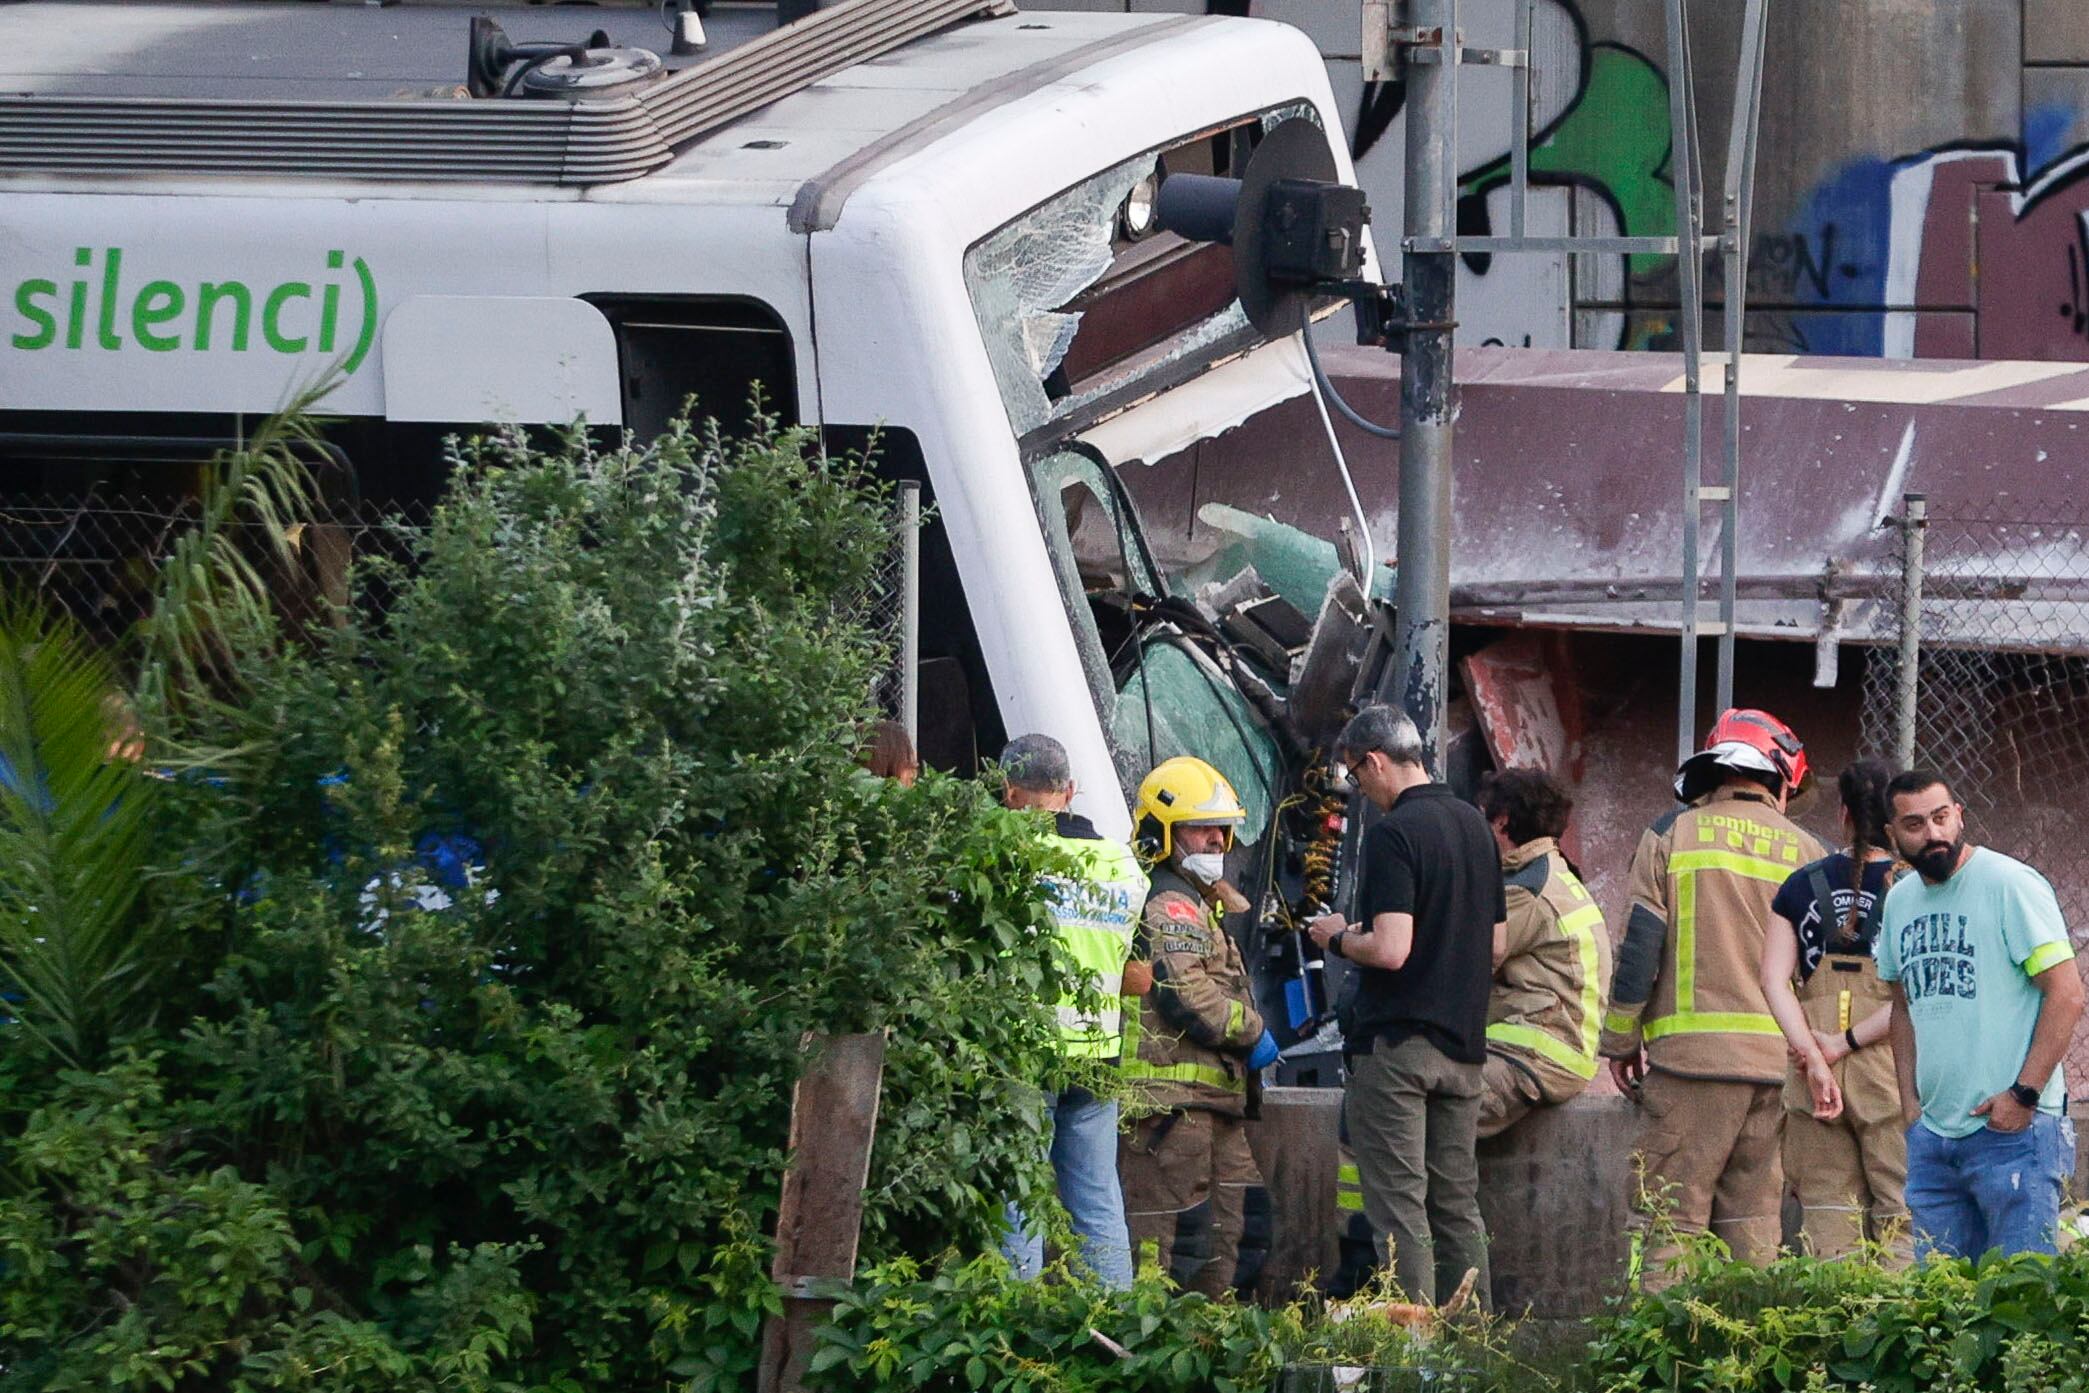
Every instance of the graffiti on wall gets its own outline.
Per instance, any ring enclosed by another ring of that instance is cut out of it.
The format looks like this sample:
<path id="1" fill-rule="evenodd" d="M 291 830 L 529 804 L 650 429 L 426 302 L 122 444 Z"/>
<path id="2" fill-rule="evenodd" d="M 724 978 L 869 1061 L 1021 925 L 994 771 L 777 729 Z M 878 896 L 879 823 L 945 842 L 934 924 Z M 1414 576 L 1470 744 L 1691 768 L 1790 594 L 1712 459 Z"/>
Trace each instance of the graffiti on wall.
<path id="1" fill-rule="evenodd" d="M 2089 147 L 2056 154 L 2044 167 L 2026 168 L 2026 144 L 1988 143 L 1934 149 L 1892 161 L 1855 161 L 1819 187 L 1800 219 L 1781 235 L 1755 239 L 1751 287 L 1767 279 L 1798 307 L 1848 307 L 1848 314 L 1792 316 L 1785 347 L 1793 351 L 1869 356 L 2089 359 Z M 1775 278 L 1803 262 L 1805 273 L 1791 272 L 1789 287 Z"/>
<path id="2" fill-rule="evenodd" d="M 1667 82 L 1655 63 L 1623 43 L 1593 40 L 1579 9 L 1563 0 L 1542 0 L 1533 15 L 1531 50 L 1541 64 L 1535 75 L 1527 229 L 1546 234 L 1668 236 L 1674 229 L 1673 191 L 1668 172 Z M 1585 255 L 1571 268 L 1566 257 L 1474 255 L 1461 258 L 1459 290 L 1461 341 L 1550 346 L 1601 339 L 1618 347 L 1633 316 L 1635 282 L 1656 274 L 1665 257 Z M 1509 224 L 1511 124 L 1505 73 L 1466 75 L 1461 110 L 1458 228 L 1466 236 L 1505 232 Z M 1399 83 L 1366 88 L 1353 125 L 1353 155 L 1375 208 L 1398 207 L 1394 194 L 1404 147 L 1403 96 Z M 1506 5 L 1472 6 L 1465 15 L 1469 43 L 1508 43 L 1511 12 Z"/>
<path id="3" fill-rule="evenodd" d="M 1847 112 L 1774 108 L 1764 111 L 1764 149 L 1798 149 L 1827 172 L 1816 178 L 1771 168 L 1759 175 L 1757 224 L 1750 243 L 1746 344 L 1750 350 L 1862 356 L 2089 359 L 2089 146 L 2069 144 L 2079 113 L 2051 104 L 1965 115 L 1966 139 L 1899 149 L 1865 149 Z M 1594 32 L 1576 0 L 1539 0 L 1531 42 L 1536 100 L 1527 229 L 1536 234 L 1672 235 L 1675 226 L 1668 134 L 1669 81 L 1663 66 L 1612 32 Z M 1671 256 L 1463 257 L 1459 281 L 1461 342 L 1673 348 L 1677 280 Z M 1509 203 L 1507 74 L 1470 68 L 1462 82 L 1459 227 L 1467 235 L 1506 233 Z M 1352 126 L 1359 173 L 1382 215 L 1397 210 L 1404 141 L 1400 90 L 1367 89 Z M 1463 19 L 1471 45 L 1508 46 L 1513 13 L 1507 0 L 1466 0 Z M 1715 268 L 1708 291 L 1715 316 L 1721 292 Z"/>

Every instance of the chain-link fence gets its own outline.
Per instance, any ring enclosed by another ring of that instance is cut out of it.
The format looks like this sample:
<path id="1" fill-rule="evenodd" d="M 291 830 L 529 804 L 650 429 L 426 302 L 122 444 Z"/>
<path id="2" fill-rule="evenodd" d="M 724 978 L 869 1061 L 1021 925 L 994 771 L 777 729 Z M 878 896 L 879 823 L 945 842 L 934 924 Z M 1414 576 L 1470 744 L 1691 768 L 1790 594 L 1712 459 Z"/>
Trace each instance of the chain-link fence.
<path id="1" fill-rule="evenodd" d="M 123 637 L 146 615 L 158 570 L 172 554 L 177 539 L 199 522 L 198 504 L 192 496 L 81 496 L 16 497 L 0 501 L 0 591 L 34 595 L 71 615 L 90 636 L 108 645 Z M 256 561 L 274 568 L 278 601 L 292 622 L 314 618 L 350 599 L 349 568 L 356 559 L 376 554 L 406 559 L 414 530 L 427 522 L 426 510 L 336 504 L 290 530 L 291 569 L 284 573 L 257 535 L 251 540 Z M 890 543 L 864 593 L 851 606 L 851 616 L 891 655 L 874 692 L 881 708 L 913 732 L 918 636 L 920 493 L 916 487 L 899 491 L 890 501 L 887 526 Z"/>
<path id="2" fill-rule="evenodd" d="M 874 692 L 880 708 L 907 730 L 910 739 L 918 748 L 917 693 L 919 617 L 919 543 L 922 520 L 920 485 L 908 483 L 900 485 L 890 500 L 889 545 L 861 601 L 860 620 L 890 656 Z"/>
<path id="3" fill-rule="evenodd" d="M 116 641 L 146 615 L 159 568 L 169 559 L 179 538 L 199 523 L 199 505 L 192 496 L 60 495 L 0 499 L 0 587 L 16 595 L 31 594 L 70 614 L 90 636 L 107 644 Z M 289 529 L 289 568 L 286 572 L 257 533 L 248 538 L 253 558 L 271 577 L 286 615 L 296 621 L 348 600 L 348 569 L 355 558 L 376 553 L 404 557 L 411 530 L 425 522 L 425 513 L 334 503 Z"/>
<path id="4" fill-rule="evenodd" d="M 2033 505 L 2005 500 L 1979 509 L 1936 509 L 1912 496 L 1886 524 L 1893 531 L 1900 583 L 1892 588 L 1884 644 L 1872 651 L 1865 671 L 1862 743 L 1865 753 L 1942 773 L 1966 807 L 1970 838 L 2034 865 L 2052 881 L 2078 949 L 2089 949 L 2089 842 L 2085 842 L 2083 790 L 2089 789 L 2089 506 L 2075 499 Z M 2089 1032 L 2078 1032 L 2068 1065 L 2077 1091 L 2089 1080 Z"/>

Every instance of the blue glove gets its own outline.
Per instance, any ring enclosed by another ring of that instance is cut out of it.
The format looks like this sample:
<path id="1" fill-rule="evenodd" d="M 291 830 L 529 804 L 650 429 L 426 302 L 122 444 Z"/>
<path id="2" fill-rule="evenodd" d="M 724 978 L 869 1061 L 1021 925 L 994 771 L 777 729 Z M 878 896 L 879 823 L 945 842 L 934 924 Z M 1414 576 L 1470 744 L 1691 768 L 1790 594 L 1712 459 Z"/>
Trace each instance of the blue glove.
<path id="1" fill-rule="evenodd" d="M 1278 1045 L 1272 1033 L 1265 1029 L 1248 1058 L 1248 1067 L 1252 1070 L 1259 1071 L 1276 1063 L 1280 1053 Z"/>

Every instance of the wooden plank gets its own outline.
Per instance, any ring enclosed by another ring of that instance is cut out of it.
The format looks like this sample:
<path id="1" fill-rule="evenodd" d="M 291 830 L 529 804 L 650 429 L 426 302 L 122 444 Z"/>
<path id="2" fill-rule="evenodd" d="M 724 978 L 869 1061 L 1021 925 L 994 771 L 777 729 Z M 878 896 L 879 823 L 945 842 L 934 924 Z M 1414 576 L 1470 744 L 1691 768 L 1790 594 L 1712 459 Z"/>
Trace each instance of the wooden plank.
<path id="1" fill-rule="evenodd" d="M 780 1196 L 772 1277 L 783 1290 L 785 1310 L 767 1326 L 757 1382 L 763 1393 L 791 1393 L 802 1386 L 802 1372 L 811 1352 L 811 1333 L 833 1304 L 804 1294 L 806 1282 L 819 1279 L 846 1281 L 852 1277 L 860 1238 L 861 1213 L 879 1107 L 886 1036 L 878 1033 L 827 1037 L 808 1035 L 800 1042 L 804 1065 L 793 1090 L 789 1142 L 791 1153 Z"/>

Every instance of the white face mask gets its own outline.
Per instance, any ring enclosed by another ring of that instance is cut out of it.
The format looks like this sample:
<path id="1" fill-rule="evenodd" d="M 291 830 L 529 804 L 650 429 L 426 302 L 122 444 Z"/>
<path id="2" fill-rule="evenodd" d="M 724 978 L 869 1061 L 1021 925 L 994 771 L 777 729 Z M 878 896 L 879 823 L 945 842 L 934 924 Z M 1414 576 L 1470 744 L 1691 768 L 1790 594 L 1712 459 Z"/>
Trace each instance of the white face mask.
<path id="1" fill-rule="evenodd" d="M 1206 886 L 1214 885 L 1222 878 L 1224 871 L 1224 853 L 1184 854 L 1178 858 L 1178 865 L 1186 876 Z"/>

